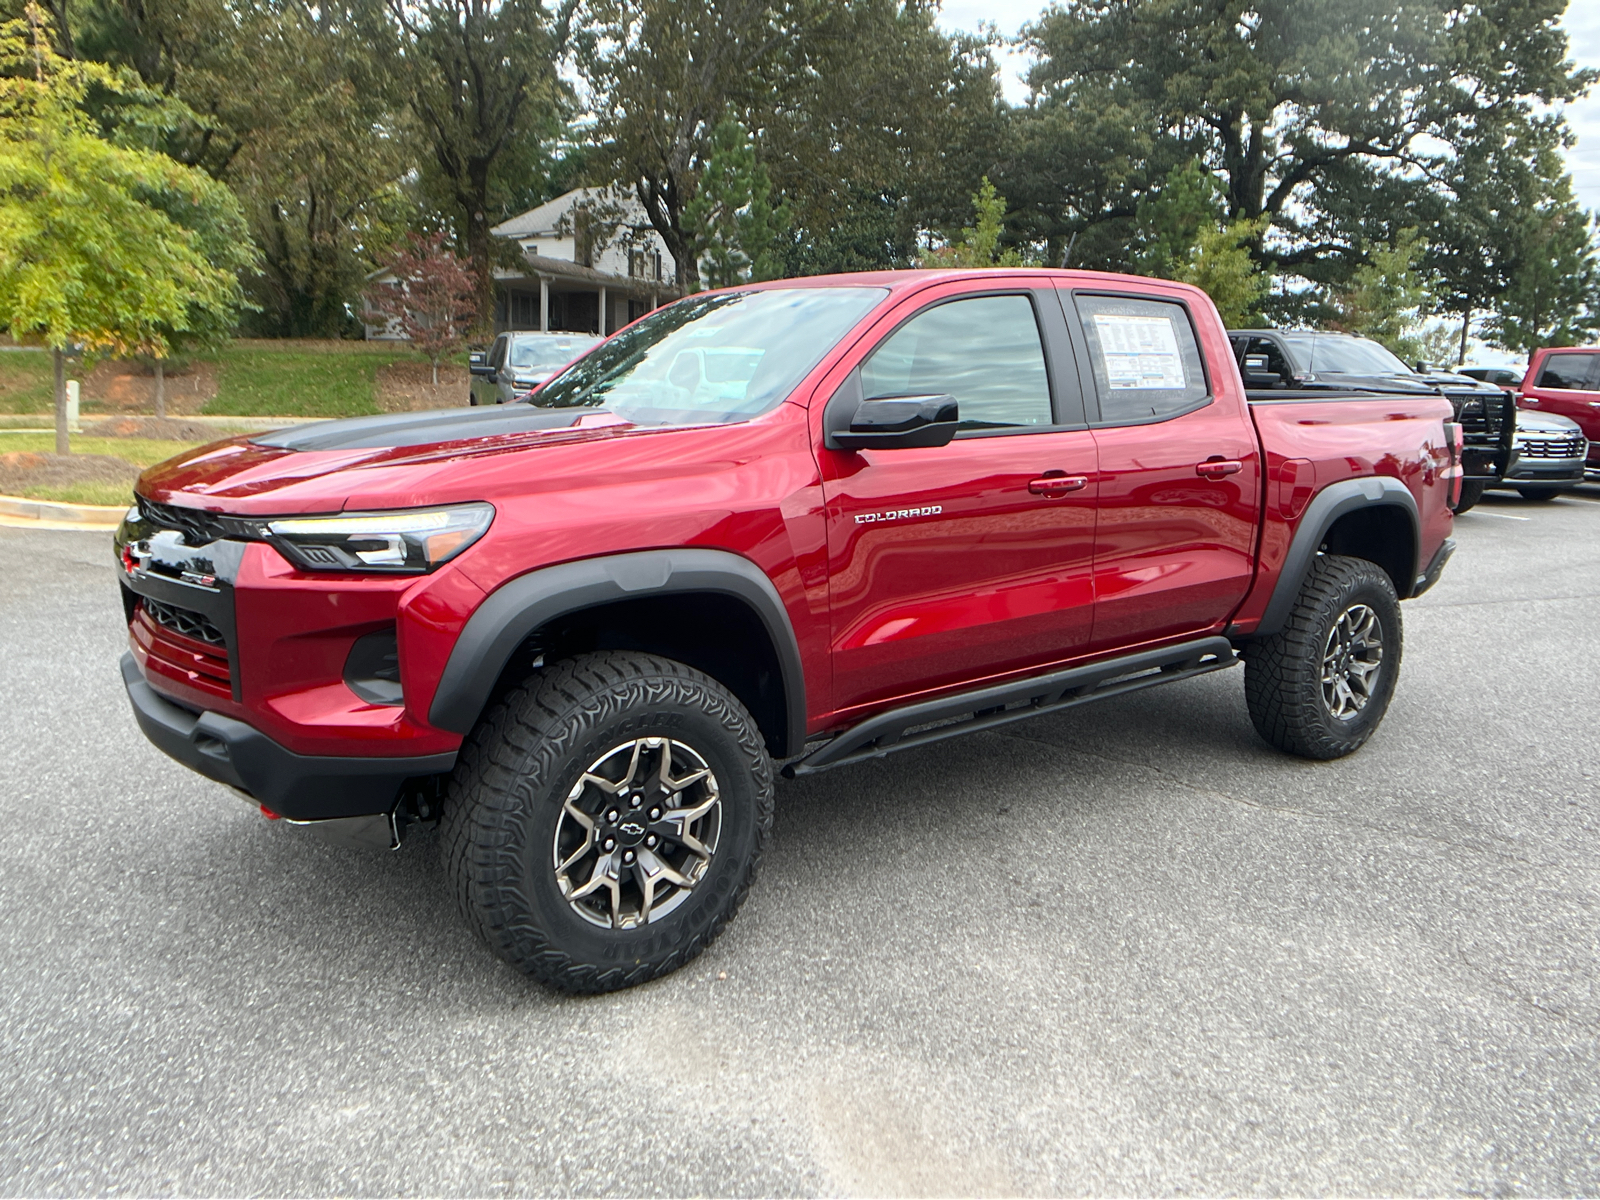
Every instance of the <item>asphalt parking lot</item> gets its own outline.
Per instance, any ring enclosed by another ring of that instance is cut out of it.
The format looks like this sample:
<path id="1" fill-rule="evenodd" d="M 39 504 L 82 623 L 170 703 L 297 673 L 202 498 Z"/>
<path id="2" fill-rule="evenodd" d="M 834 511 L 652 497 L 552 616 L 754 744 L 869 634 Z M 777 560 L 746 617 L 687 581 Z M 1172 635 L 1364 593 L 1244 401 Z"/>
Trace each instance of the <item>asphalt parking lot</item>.
<path id="1" fill-rule="evenodd" d="M 136 731 L 116 671 L 125 638 L 107 536 L 0 529 L 0 778 L 0 1190 L 7 1194 L 377 1194 L 1596 1193 L 1600 1167 L 1600 487 L 1542 506 L 1493 495 L 1456 523 L 1460 550 L 1435 591 L 1407 606 L 1403 678 L 1385 726 L 1363 752 L 1339 763 L 1312 764 L 1275 755 L 1251 731 L 1238 673 L 1229 671 L 781 786 L 774 848 L 741 916 L 709 952 L 679 974 L 622 995 L 574 1000 L 531 986 L 474 942 L 451 910 L 429 834 L 386 857 L 323 847 L 160 756 Z"/>

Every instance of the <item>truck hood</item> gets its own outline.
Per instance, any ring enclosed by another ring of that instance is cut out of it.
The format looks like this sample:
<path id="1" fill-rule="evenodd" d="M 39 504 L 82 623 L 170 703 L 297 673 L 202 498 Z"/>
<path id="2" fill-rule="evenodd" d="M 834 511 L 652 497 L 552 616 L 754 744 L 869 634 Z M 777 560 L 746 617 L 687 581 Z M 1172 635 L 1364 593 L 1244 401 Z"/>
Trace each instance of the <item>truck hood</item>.
<path id="1" fill-rule="evenodd" d="M 1390 391 L 1433 391 L 1437 389 L 1453 392 L 1468 391 L 1490 393 L 1498 393 L 1505 389 L 1476 379 L 1448 372 L 1359 374 L 1339 373 L 1319 370 L 1315 374 L 1316 383 L 1328 386 L 1367 388 Z"/>
<path id="2" fill-rule="evenodd" d="M 460 462 L 545 447 L 565 446 L 657 431 L 655 427 L 638 427 L 602 408 L 554 410 L 516 404 L 479 409 L 457 409 L 326 421 L 212 443 L 153 466 L 141 475 L 135 490 L 148 499 L 243 515 L 339 510 L 350 495 L 366 488 L 375 467 L 412 467 L 411 479 L 438 482 L 461 477 Z"/>

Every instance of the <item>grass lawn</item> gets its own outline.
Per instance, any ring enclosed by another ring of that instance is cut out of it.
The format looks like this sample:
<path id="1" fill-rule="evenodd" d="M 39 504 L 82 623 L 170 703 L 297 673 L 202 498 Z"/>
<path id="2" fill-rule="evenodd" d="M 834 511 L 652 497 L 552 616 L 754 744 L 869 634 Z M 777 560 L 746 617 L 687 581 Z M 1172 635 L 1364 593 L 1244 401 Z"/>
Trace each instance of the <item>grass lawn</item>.
<path id="1" fill-rule="evenodd" d="M 201 410 L 206 415 L 336 417 L 376 414 L 376 374 L 381 367 L 394 363 L 423 361 L 418 353 L 391 343 L 326 340 L 239 340 L 232 341 L 215 354 L 195 356 L 214 365 L 217 373 L 217 394 Z M 48 414 L 54 409 L 51 357 L 41 350 L 0 350 L 0 414 Z M 85 401 L 84 416 L 93 416 L 96 404 Z"/>
<path id="2" fill-rule="evenodd" d="M 0 414 L 50 412 L 53 407 L 53 376 L 50 356 L 46 353 L 30 350 L 0 350 Z"/>
<path id="3" fill-rule="evenodd" d="M 218 395 L 201 410 L 208 415 L 338 417 L 375 414 L 380 411 L 375 402 L 376 371 L 386 363 L 418 361 L 416 353 L 381 343 L 250 340 L 230 343 L 215 359 L 219 367 Z"/>
<path id="4" fill-rule="evenodd" d="M 102 438 L 75 436 L 71 439 L 73 454 L 102 455 L 120 458 L 142 469 L 170 458 L 194 446 L 205 443 L 131 438 Z M 9 493 L 36 499 L 95 505 L 121 505 L 132 503 L 131 483 L 86 481 L 56 486 L 23 486 Z M 15 452 L 54 453 L 54 434 L 2 434 L 0 438 L 0 454 Z"/>

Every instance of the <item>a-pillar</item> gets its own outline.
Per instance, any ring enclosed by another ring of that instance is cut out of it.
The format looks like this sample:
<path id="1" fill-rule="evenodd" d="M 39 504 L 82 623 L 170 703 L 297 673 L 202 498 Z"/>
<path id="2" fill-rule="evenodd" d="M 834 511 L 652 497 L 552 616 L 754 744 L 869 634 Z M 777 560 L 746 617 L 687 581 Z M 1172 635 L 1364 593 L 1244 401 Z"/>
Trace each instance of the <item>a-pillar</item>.
<path id="1" fill-rule="evenodd" d="M 549 333 L 549 282 L 546 277 L 540 276 L 540 332 Z"/>
<path id="2" fill-rule="evenodd" d="M 598 292 L 598 332 L 601 337 L 606 336 L 607 316 L 607 289 L 602 285 Z"/>

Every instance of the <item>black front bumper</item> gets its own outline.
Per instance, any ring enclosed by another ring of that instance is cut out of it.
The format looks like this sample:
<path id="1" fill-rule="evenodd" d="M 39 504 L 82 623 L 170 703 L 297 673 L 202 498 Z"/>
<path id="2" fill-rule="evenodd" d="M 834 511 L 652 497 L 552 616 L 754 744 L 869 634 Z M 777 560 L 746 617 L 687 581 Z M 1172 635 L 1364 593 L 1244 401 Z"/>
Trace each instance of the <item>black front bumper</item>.
<path id="1" fill-rule="evenodd" d="M 1552 459 L 1519 458 L 1503 479 L 1505 486 L 1521 484 L 1550 485 L 1583 483 L 1585 478 L 1585 463 L 1583 459 Z"/>
<path id="2" fill-rule="evenodd" d="M 147 683 L 131 653 L 121 657 L 122 676 L 139 726 L 153 744 L 179 762 L 209 778 L 242 791 L 279 816 L 298 821 L 312 821 L 392 812 L 403 784 L 410 779 L 445 773 L 453 769 L 456 753 L 414 757 L 331 757 L 298 755 L 245 723 L 213 712 L 196 713 L 161 696 Z"/>

